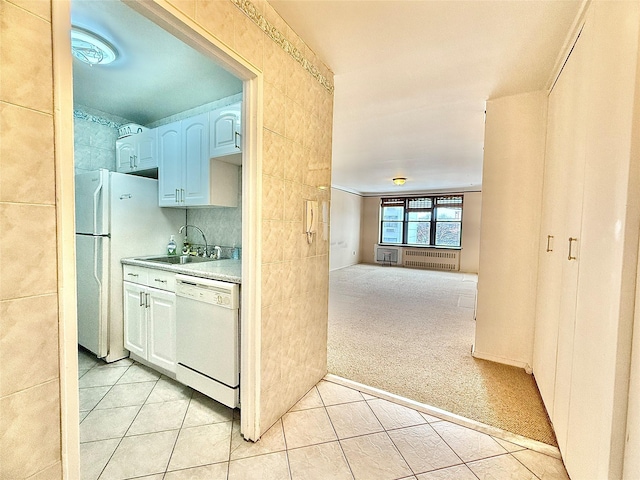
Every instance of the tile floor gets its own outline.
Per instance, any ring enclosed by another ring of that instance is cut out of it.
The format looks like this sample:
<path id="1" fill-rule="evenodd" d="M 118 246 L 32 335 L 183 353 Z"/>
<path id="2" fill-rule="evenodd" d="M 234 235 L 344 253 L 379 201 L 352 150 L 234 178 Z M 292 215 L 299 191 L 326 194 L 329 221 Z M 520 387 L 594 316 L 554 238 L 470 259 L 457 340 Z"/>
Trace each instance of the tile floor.
<path id="1" fill-rule="evenodd" d="M 81 480 L 145 479 L 150 480 L 204 479 L 209 480 L 342 480 L 387 480 L 568 479 L 561 460 L 489 435 L 326 380 L 321 381 L 256 443 L 244 442 L 239 433 L 239 411 L 230 409 L 150 369 L 128 359 L 111 364 L 106 364 L 81 351 L 79 355 Z"/>

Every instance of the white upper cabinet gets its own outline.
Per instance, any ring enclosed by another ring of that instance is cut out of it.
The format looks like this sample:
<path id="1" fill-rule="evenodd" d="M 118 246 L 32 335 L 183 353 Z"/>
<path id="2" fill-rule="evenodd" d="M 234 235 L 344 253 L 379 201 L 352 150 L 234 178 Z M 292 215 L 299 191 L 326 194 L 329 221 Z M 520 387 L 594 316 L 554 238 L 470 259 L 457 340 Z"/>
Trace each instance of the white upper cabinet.
<path id="1" fill-rule="evenodd" d="M 239 179 L 239 166 L 210 158 L 210 133 L 212 129 L 210 122 L 210 113 L 204 113 L 157 128 L 158 148 L 159 205 L 163 207 L 225 206 L 234 207 L 238 205 Z"/>
<path id="2" fill-rule="evenodd" d="M 241 153 L 241 102 L 239 102 L 228 106 L 214 110 L 209 114 L 210 126 L 210 148 L 209 153 L 211 158 L 219 157 L 239 153 Z"/>
<path id="3" fill-rule="evenodd" d="M 158 128 L 158 157 L 159 205 L 169 207 L 179 207 L 208 205 L 209 176 L 208 135 L 208 112 L 200 115 L 166 125 Z"/>
<path id="4" fill-rule="evenodd" d="M 209 205 L 209 154 L 208 150 L 209 138 L 209 118 L 207 113 L 196 116 L 182 120 L 183 156 L 184 165 L 183 176 L 183 185 L 182 202 L 187 206 Z"/>
<path id="5" fill-rule="evenodd" d="M 116 167 L 118 172 L 123 173 L 133 173 L 158 167 L 156 129 L 151 129 L 116 141 Z"/>
<path id="6" fill-rule="evenodd" d="M 170 124 L 162 126 L 158 128 L 158 168 L 159 193 L 159 206 L 180 206 L 180 189 L 182 186 L 182 172 L 183 168 L 182 153 L 182 135 L 179 121 Z"/>

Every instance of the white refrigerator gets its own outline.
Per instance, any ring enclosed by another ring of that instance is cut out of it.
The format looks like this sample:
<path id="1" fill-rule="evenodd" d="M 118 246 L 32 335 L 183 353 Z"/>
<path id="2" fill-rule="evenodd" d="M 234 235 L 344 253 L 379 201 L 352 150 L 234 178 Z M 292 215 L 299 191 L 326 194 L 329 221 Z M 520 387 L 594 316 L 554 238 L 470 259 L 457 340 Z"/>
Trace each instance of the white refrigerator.
<path id="1" fill-rule="evenodd" d="M 154 179 L 102 170 L 76 174 L 75 180 L 76 218 L 76 256 L 78 343 L 107 362 L 112 362 L 128 356 L 128 352 L 124 347 L 122 271 L 121 259 L 128 257 L 164 254 L 171 234 L 175 234 L 178 240 L 178 228 L 186 222 L 186 211 L 158 207 L 158 182 Z"/>

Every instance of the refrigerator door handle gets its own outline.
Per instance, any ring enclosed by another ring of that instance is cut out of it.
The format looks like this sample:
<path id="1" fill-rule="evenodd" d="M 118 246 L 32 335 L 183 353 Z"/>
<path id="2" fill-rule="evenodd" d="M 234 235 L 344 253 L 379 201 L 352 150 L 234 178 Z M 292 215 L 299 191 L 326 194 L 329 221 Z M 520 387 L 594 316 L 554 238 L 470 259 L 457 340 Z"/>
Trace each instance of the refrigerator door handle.
<path id="1" fill-rule="evenodd" d="M 99 180 L 98 184 L 93 194 L 93 233 L 95 234 L 99 233 L 98 230 L 98 197 L 103 187 L 103 178 L 102 171 L 100 171 Z"/>
<path id="2" fill-rule="evenodd" d="M 102 321 L 100 323 L 98 330 L 98 350 L 97 355 L 99 359 L 107 356 L 108 352 L 106 339 L 108 332 L 108 323 L 106 315 L 106 311 L 103 295 L 103 283 L 101 279 L 101 273 L 104 269 L 103 260 L 102 243 L 104 239 L 98 236 L 94 236 L 94 255 L 93 276 L 98 287 L 98 307 Z"/>

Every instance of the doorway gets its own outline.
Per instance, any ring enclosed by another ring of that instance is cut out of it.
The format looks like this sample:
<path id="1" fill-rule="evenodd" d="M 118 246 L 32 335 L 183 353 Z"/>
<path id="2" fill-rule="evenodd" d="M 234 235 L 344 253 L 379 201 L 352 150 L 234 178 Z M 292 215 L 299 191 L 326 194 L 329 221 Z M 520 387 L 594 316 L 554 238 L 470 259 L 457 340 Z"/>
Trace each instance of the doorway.
<path id="1" fill-rule="evenodd" d="M 243 318 L 242 322 L 241 401 L 243 406 L 242 429 L 246 438 L 255 439 L 259 420 L 255 406 L 257 373 L 256 337 L 255 332 L 260 319 L 257 285 L 256 252 L 258 248 L 258 205 L 257 188 L 260 171 L 257 159 L 260 146 L 258 132 L 262 130 L 261 119 L 256 113 L 261 102 L 261 74 L 207 32 L 172 7 L 150 3 L 130 2 L 131 7 L 190 47 L 213 60 L 242 81 L 244 122 L 242 180 L 243 201 L 242 210 L 242 232 L 244 256 L 242 275 L 246 285 L 242 290 Z M 59 295 L 60 305 L 60 354 L 62 421 L 62 436 L 64 469 L 72 477 L 78 471 L 79 455 L 76 306 L 74 192 L 73 152 L 73 82 L 69 36 L 71 25 L 71 11 L 69 2 L 52 2 L 52 8 L 55 98 L 56 108 L 55 122 L 56 130 L 56 184 L 59 201 L 58 224 L 58 245 L 59 277 L 62 287 Z"/>

